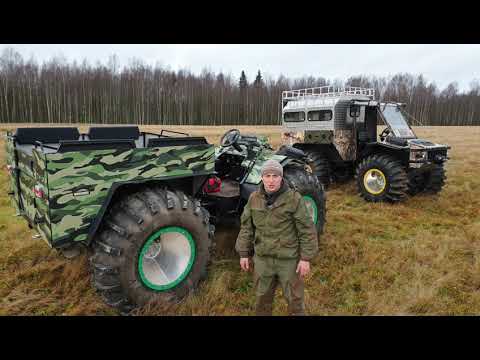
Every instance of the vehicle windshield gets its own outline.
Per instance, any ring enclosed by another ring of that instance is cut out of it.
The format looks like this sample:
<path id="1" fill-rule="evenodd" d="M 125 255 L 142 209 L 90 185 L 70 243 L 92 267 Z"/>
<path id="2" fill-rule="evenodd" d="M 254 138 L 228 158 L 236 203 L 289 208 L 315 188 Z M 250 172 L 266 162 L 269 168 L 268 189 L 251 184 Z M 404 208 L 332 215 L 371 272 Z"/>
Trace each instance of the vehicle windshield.
<path id="1" fill-rule="evenodd" d="M 407 122 L 400 109 L 400 107 L 395 104 L 391 104 L 383 105 L 383 103 L 380 107 L 384 118 L 388 125 L 392 130 L 395 136 L 403 138 L 413 138 L 416 136 L 410 128 Z"/>

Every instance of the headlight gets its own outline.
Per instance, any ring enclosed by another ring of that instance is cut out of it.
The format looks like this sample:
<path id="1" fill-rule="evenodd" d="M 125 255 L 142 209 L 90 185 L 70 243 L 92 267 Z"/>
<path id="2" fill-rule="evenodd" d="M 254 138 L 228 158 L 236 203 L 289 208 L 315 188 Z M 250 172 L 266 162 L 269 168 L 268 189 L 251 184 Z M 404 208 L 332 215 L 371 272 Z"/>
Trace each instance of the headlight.
<path id="1" fill-rule="evenodd" d="M 434 157 L 434 161 L 438 163 L 441 163 L 447 160 L 446 156 L 440 154 L 436 154 Z"/>
<path id="2" fill-rule="evenodd" d="M 418 161 L 427 160 L 427 152 L 425 151 L 411 151 L 410 156 L 410 160 L 413 161 Z"/>

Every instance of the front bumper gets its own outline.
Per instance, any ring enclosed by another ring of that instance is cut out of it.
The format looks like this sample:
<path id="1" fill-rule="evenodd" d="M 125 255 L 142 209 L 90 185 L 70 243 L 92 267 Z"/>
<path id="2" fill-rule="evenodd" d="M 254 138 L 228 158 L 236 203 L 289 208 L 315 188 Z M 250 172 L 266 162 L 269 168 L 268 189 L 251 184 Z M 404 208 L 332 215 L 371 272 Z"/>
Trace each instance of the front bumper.
<path id="1" fill-rule="evenodd" d="M 420 149 L 410 149 L 409 167 L 419 168 L 425 166 L 425 165 L 442 164 L 448 160 L 447 152 L 448 148 L 443 149 L 428 150 Z"/>

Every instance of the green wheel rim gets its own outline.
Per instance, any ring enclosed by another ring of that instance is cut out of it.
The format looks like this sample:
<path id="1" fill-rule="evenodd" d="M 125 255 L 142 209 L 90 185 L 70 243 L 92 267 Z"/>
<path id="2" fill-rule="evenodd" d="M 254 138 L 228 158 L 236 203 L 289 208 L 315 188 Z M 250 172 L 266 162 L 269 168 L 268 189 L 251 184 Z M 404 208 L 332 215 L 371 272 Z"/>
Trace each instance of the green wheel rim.
<path id="1" fill-rule="evenodd" d="M 306 203 L 307 209 L 311 215 L 314 223 L 316 225 L 318 221 L 318 210 L 316 202 L 314 201 L 312 197 L 308 195 L 304 195 L 303 198 L 304 199 Z"/>
<path id="2" fill-rule="evenodd" d="M 185 229 L 181 227 L 165 227 L 153 233 L 147 240 L 141 249 L 138 259 L 138 269 L 140 278 L 144 285 L 153 290 L 160 291 L 165 291 L 174 288 L 187 277 L 191 270 L 196 256 L 195 244 L 192 235 Z"/>

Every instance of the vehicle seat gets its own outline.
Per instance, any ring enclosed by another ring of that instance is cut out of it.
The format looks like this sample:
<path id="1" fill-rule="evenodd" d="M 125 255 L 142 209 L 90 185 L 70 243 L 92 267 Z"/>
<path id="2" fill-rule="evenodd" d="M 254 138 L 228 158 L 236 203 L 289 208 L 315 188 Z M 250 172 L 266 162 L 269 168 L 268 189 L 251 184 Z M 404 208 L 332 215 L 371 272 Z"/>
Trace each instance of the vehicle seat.
<path id="1" fill-rule="evenodd" d="M 78 129 L 73 127 L 38 127 L 34 128 L 18 128 L 15 133 L 15 139 L 18 145 L 22 145 L 31 144 L 35 144 L 35 141 L 39 141 L 43 143 L 50 144 L 58 143 L 62 140 L 78 140 L 80 136 Z"/>
<path id="2" fill-rule="evenodd" d="M 140 137 L 140 132 L 138 126 L 114 126 L 110 127 L 93 127 L 89 128 L 88 134 L 87 134 L 90 140 L 111 139 L 127 139 L 136 140 Z"/>

